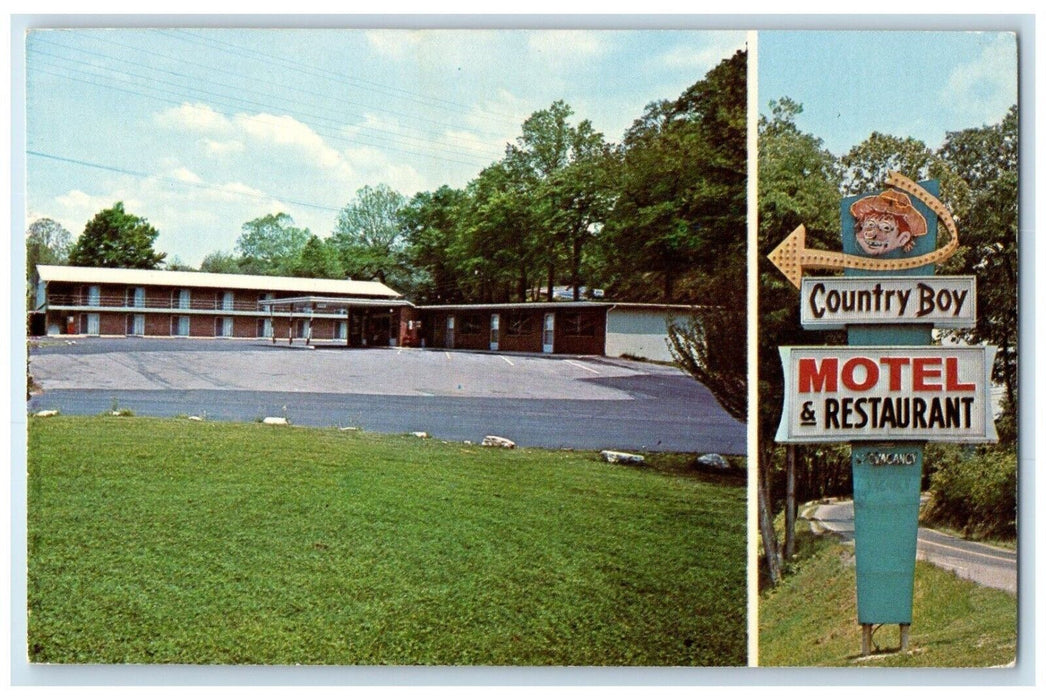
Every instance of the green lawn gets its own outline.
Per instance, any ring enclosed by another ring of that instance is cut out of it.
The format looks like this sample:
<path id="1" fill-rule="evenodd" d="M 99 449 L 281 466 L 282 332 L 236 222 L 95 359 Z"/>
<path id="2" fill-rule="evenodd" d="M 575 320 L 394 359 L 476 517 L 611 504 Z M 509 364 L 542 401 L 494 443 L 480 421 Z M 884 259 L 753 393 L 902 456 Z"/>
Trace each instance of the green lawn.
<path id="1" fill-rule="evenodd" d="M 856 613 L 856 588 L 852 546 L 844 545 L 829 537 L 815 537 L 806 530 L 800 543 L 801 556 L 793 571 L 781 584 L 761 596 L 759 611 L 760 643 L 759 666 L 938 667 L 968 668 L 1007 665 L 1015 660 L 1017 637 L 1017 601 L 1013 595 L 959 579 L 954 573 L 917 561 L 912 622 L 908 653 L 898 653 L 899 633 L 898 625 L 884 625 L 872 636 L 878 652 L 868 657 L 860 657 L 861 632 Z"/>
<path id="2" fill-rule="evenodd" d="M 509 451 L 413 438 L 328 430 L 121 417 L 29 419 L 29 654 L 33 662 L 244 664 L 745 665 L 745 480 L 603 464 L 594 453 L 521 449 Z"/>

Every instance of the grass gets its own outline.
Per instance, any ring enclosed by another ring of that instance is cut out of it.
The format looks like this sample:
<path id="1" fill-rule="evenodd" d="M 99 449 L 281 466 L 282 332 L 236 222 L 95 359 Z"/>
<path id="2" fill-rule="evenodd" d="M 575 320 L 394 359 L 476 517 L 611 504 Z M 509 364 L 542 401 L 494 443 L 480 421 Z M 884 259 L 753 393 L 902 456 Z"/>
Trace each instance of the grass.
<path id="1" fill-rule="evenodd" d="M 745 502 L 743 478 L 679 472 L 673 457 L 663 472 L 600 463 L 596 454 L 522 449 L 509 451 L 360 432 L 138 418 L 58 416 L 29 422 L 28 527 L 29 654 L 32 662 L 84 663 L 456 665 L 742 665 L 746 663 Z"/>
<path id="2" fill-rule="evenodd" d="M 853 548 L 830 537 L 818 537 L 807 531 L 796 534 L 799 556 L 781 585 L 762 593 L 759 607 L 760 623 L 759 666 L 923 667 L 969 668 L 1008 665 L 1016 659 L 1017 621 L 1017 597 L 1005 592 L 979 586 L 924 562 L 917 562 L 912 623 L 908 653 L 899 653 L 899 630 L 897 624 L 879 627 L 872 637 L 877 653 L 861 658 L 861 632 L 856 613 L 856 589 Z"/>

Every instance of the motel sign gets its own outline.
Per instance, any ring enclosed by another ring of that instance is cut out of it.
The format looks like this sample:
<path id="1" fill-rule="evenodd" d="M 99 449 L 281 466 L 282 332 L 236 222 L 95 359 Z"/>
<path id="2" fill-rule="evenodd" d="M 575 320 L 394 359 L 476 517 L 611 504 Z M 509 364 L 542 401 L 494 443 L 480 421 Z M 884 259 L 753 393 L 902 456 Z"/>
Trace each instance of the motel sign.
<path id="1" fill-rule="evenodd" d="M 785 373 L 785 412 L 776 437 L 777 442 L 827 442 L 921 440 L 957 442 L 980 442 L 997 440 L 988 399 L 994 349 L 983 347 L 955 347 L 925 346 L 893 347 L 780 347 Z"/>
<path id="2" fill-rule="evenodd" d="M 907 651 L 914 595 L 914 579 L 924 442 L 929 440 L 967 443 L 997 441 L 990 403 L 990 374 L 996 348 L 932 345 L 934 327 L 967 328 L 976 323 L 976 278 L 934 276 L 934 265 L 949 258 L 958 248 L 958 234 L 953 217 L 936 196 L 937 182 L 916 183 L 896 173 L 889 173 L 887 190 L 844 199 L 841 203 L 843 252 L 806 249 L 804 226 L 797 227 L 768 257 L 800 291 L 800 316 L 804 329 L 846 329 L 848 346 L 779 347 L 784 373 L 784 403 L 776 440 L 782 443 L 851 442 L 857 586 L 857 617 L 862 629 L 862 656 L 870 653 L 875 625 L 900 624 L 901 651 Z M 803 274 L 809 268 L 844 270 L 842 277 L 808 277 Z M 943 246 L 937 246 L 939 220 L 947 234 Z"/>

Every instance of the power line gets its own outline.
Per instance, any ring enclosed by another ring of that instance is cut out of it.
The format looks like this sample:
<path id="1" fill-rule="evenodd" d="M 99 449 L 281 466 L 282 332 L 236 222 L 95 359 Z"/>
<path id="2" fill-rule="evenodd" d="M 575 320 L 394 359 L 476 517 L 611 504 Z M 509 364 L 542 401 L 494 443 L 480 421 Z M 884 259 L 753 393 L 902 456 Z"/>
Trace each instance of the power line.
<path id="1" fill-rule="evenodd" d="M 397 93 L 403 93 L 400 97 L 414 102 L 447 110 L 451 108 L 468 110 L 474 107 L 449 100 L 423 95 L 404 89 L 386 85 L 360 77 L 317 68 L 308 64 L 277 56 L 273 56 L 210 36 L 204 36 L 182 29 L 156 30 L 160 33 L 187 41 L 209 44 L 220 50 L 246 57 L 258 57 L 265 62 L 271 63 L 275 60 L 286 65 L 298 66 L 302 71 L 321 76 L 328 76 L 349 84 L 366 85 L 393 96 Z M 515 127 L 518 123 L 518 117 L 478 107 L 480 111 L 512 123 Z M 231 47 L 223 50 L 222 46 Z"/>
<path id="2" fill-rule="evenodd" d="M 319 129 L 315 131 L 329 140 L 347 145 L 364 146 L 375 148 L 381 148 L 405 154 L 412 155 L 448 163 L 455 163 L 472 167 L 484 167 L 484 162 L 476 160 L 469 161 L 451 158 L 434 154 L 408 150 L 397 146 L 384 144 L 376 144 L 360 139 L 351 140 Z M 96 81 L 73 78 L 66 74 L 47 70 L 37 67 L 37 72 L 92 85 L 115 91 L 161 102 L 168 104 L 179 105 L 184 103 L 165 97 L 159 97 L 134 90 L 117 87 L 110 82 L 101 83 Z M 240 119 L 261 124 L 270 124 L 259 116 L 240 115 Z M 216 108 L 214 112 L 228 118 L 235 118 L 233 114 Z M 390 140 L 383 137 L 364 134 L 363 137 L 386 142 Z M 184 99 L 191 99 L 191 96 L 183 95 Z"/>
<path id="3" fill-rule="evenodd" d="M 305 207 L 338 213 L 341 209 L 298 200 L 289 199 L 266 194 L 258 194 L 230 189 L 208 183 L 190 182 L 161 175 L 152 174 L 118 167 L 31 150 L 26 150 L 27 155 L 98 169 L 154 180 L 158 180 L 175 184 L 216 191 L 227 195 L 229 194 L 261 200 L 276 200 Z"/>
<path id="4" fill-rule="evenodd" d="M 38 42 L 79 52 L 98 57 L 104 60 L 121 64 L 129 64 L 192 81 L 199 80 L 194 76 L 179 72 L 161 68 L 154 65 L 147 65 L 118 58 L 109 54 L 105 54 L 77 47 L 71 47 L 44 40 Z M 247 80 L 273 85 L 268 81 L 264 81 L 249 75 L 245 75 L 213 66 L 208 66 L 178 57 L 165 56 L 157 52 L 153 52 L 119 43 L 106 40 L 91 36 L 97 41 L 106 43 L 157 56 L 163 56 L 167 59 L 204 69 L 209 72 L 213 71 L 229 74 L 241 80 Z M 307 90 L 298 86 L 292 86 L 280 85 L 298 92 L 324 98 L 356 107 L 367 107 L 356 102 L 344 99 L 332 94 L 327 95 Z M 374 111 L 384 111 L 388 113 L 409 118 L 415 121 L 427 122 L 444 128 L 454 128 L 459 126 L 420 117 L 412 114 L 379 108 Z M 224 88 L 228 88 L 242 92 L 248 92 L 265 97 L 270 97 L 274 93 L 270 91 L 262 92 L 246 88 L 242 85 L 232 85 L 211 80 L 210 84 Z M 395 135 L 416 140 L 438 142 L 431 139 L 424 139 L 406 134 L 401 134 L 374 127 L 361 126 L 361 128 Z M 306 112 L 301 113 L 307 116 L 334 123 L 338 126 L 344 125 L 342 121 Z M 460 147 L 490 154 L 491 148 L 480 149 L 470 145 L 464 145 Z M 127 71 L 127 74 L 148 80 L 148 77 Z M 270 107 L 267 103 L 250 101 L 250 104 Z M 75 60 L 51 54 L 45 54 L 61 60 Z M 208 94 L 218 94 L 223 97 L 228 97 L 227 95 L 205 91 Z M 108 67 L 97 66 L 106 70 L 116 70 Z M 496 132 L 479 132 L 491 134 Z M 74 61 L 82 64 L 82 61 Z"/>
<path id="5" fill-rule="evenodd" d="M 198 95 L 187 94 L 183 92 L 177 92 L 163 88 L 155 88 L 156 83 L 169 86 L 182 90 L 185 88 L 180 84 L 127 71 L 119 72 L 113 69 L 94 65 L 89 63 L 40 51 L 36 49 L 39 55 L 57 59 L 71 64 L 91 67 L 144 80 L 150 83 L 145 87 L 160 91 L 168 95 L 174 95 L 184 99 L 201 99 Z M 404 140 L 418 141 L 420 146 L 429 148 L 436 151 L 442 151 L 452 153 L 460 156 L 460 150 L 419 137 L 392 132 L 374 127 L 360 126 L 359 129 L 378 132 L 380 134 L 389 134 L 393 137 Z M 477 160 L 469 161 L 442 156 L 429 153 L 420 153 L 403 149 L 396 146 L 379 146 L 408 154 L 431 158 L 438 160 L 473 166 L 483 166 L 488 163 Z M 224 104 L 229 107 L 236 107 L 221 101 L 231 99 L 227 95 L 206 90 L 196 89 L 196 92 L 214 98 L 219 98 L 215 103 Z M 105 88 L 111 88 L 109 84 L 90 81 L 85 81 L 74 76 L 40 70 L 43 72 L 60 77 L 79 81 Z M 239 99 L 240 105 L 248 105 L 262 110 L 281 111 L 267 104 L 245 99 Z M 376 145 L 339 136 L 328 132 L 326 136 L 332 140 L 348 144 L 355 144 L 368 145 L 377 147 Z M 74 67 L 61 69 L 82 73 L 90 77 L 111 80 L 120 79 L 89 72 Z M 164 99 L 135 90 L 124 89 L 120 91 L 154 99 L 162 100 Z M 364 136 L 381 141 L 396 143 L 393 139 L 385 136 L 364 134 Z M 339 126 L 329 119 L 318 115 L 308 115 L 319 121 L 324 121 Z M 123 82 L 139 87 L 136 83 L 120 78 Z M 262 122 L 254 117 L 245 116 L 244 118 Z M 194 78 L 183 74 L 177 74 L 190 80 Z M 170 103 L 172 100 L 164 100 Z M 228 116 L 232 115 L 220 112 Z M 320 129 L 316 131 L 323 133 Z M 479 153 L 478 149 L 473 149 Z"/>

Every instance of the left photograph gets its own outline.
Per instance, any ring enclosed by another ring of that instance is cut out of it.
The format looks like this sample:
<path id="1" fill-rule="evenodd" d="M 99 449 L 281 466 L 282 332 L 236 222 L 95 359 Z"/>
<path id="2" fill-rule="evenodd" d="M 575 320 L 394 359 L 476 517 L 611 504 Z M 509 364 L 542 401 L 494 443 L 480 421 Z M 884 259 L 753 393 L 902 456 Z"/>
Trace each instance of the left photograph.
<path id="1" fill-rule="evenodd" d="M 27 365 L 27 659 L 30 664 L 104 664 L 422 666 L 745 666 L 748 662 L 747 540 L 746 123 L 748 52 L 745 33 L 721 31 L 362 29 L 30 28 L 25 35 L 25 193 L 12 225 L 24 231 Z"/>

